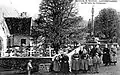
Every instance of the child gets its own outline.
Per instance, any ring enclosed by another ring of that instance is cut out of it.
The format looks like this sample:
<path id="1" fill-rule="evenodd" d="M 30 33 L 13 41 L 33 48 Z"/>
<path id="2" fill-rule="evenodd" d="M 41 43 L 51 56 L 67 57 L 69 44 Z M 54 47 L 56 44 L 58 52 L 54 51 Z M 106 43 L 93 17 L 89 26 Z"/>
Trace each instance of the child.
<path id="1" fill-rule="evenodd" d="M 99 69 L 101 61 L 99 56 L 97 52 L 93 58 L 93 64 L 95 72 L 95 73 L 99 73 Z"/>
<path id="2" fill-rule="evenodd" d="M 90 73 L 93 73 L 93 60 L 91 56 L 89 56 L 88 61 L 88 66 Z"/>

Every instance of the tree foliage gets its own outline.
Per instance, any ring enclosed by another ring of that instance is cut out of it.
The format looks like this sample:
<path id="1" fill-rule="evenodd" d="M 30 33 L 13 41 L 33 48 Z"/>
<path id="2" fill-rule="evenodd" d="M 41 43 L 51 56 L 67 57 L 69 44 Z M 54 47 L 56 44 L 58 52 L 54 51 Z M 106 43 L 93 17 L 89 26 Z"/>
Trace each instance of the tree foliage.
<path id="1" fill-rule="evenodd" d="M 100 11 L 98 16 L 96 17 L 95 18 L 95 23 L 94 21 L 95 29 L 95 35 L 101 37 L 101 38 L 112 39 L 113 37 L 117 37 L 117 29 L 119 25 L 119 18 L 116 10 L 111 8 L 105 8 Z"/>
<path id="2" fill-rule="evenodd" d="M 79 23 L 75 25 L 71 27 L 70 27 L 68 31 L 69 31 L 69 39 L 74 42 L 80 43 L 81 40 L 84 40 L 82 39 L 86 37 L 87 27 L 87 21 L 83 20 L 82 20 L 78 22 Z"/>
<path id="3" fill-rule="evenodd" d="M 39 12 L 40 10 L 39 18 L 38 18 L 34 21 L 38 24 L 37 25 L 34 29 L 38 32 L 41 33 L 39 34 L 46 38 L 45 42 L 47 42 L 48 44 L 48 42 L 53 44 L 54 46 L 54 48 L 58 48 L 61 46 L 59 45 L 66 43 L 63 41 L 67 38 L 66 34 L 68 34 L 68 30 L 71 26 L 75 25 L 78 21 L 82 20 L 82 17 L 78 17 L 76 16 L 77 12 L 75 8 L 74 9 L 75 5 L 73 2 L 73 0 L 43 0 L 41 4 L 40 3 L 40 8 Z M 57 50 L 59 49 L 55 49 Z"/>

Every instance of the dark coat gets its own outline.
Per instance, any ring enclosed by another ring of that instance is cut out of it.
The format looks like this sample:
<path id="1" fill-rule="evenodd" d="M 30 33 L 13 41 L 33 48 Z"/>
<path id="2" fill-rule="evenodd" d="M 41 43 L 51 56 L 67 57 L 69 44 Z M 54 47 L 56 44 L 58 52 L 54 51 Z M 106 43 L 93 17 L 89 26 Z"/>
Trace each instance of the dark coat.
<path id="1" fill-rule="evenodd" d="M 90 54 L 92 57 L 93 58 L 97 52 L 97 49 L 96 48 L 92 48 L 90 52 Z"/>
<path id="2" fill-rule="evenodd" d="M 64 73 L 68 73 L 69 71 L 69 61 L 68 63 L 69 57 L 66 55 L 62 55 L 61 62 L 60 61 L 61 67 L 60 71 Z"/>
<path id="3" fill-rule="evenodd" d="M 110 63 L 110 50 L 108 48 L 104 48 L 103 51 L 103 63 L 105 64 L 106 63 Z"/>
<path id="4" fill-rule="evenodd" d="M 83 53 L 83 51 L 80 50 L 79 53 L 81 56 Z"/>

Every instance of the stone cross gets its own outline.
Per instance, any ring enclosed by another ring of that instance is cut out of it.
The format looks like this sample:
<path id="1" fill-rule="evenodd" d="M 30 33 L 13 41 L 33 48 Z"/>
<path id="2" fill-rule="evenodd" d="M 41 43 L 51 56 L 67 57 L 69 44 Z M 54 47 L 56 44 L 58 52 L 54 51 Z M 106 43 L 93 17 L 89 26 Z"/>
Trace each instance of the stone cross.
<path id="1" fill-rule="evenodd" d="M 49 50 L 49 56 L 52 57 L 51 51 L 55 49 L 53 48 L 51 48 L 49 44 L 49 47 L 46 49 Z"/>

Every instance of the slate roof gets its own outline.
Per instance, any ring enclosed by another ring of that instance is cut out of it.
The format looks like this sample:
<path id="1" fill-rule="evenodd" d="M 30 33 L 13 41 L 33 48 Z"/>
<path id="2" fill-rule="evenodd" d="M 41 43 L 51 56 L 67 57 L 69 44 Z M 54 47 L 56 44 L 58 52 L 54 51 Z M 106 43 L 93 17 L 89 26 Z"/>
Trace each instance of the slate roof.
<path id="1" fill-rule="evenodd" d="M 19 17 L 4 17 L 6 23 L 8 27 L 10 34 L 17 35 L 30 35 L 31 19 L 31 17 L 27 18 L 28 17 L 23 18 Z"/>

